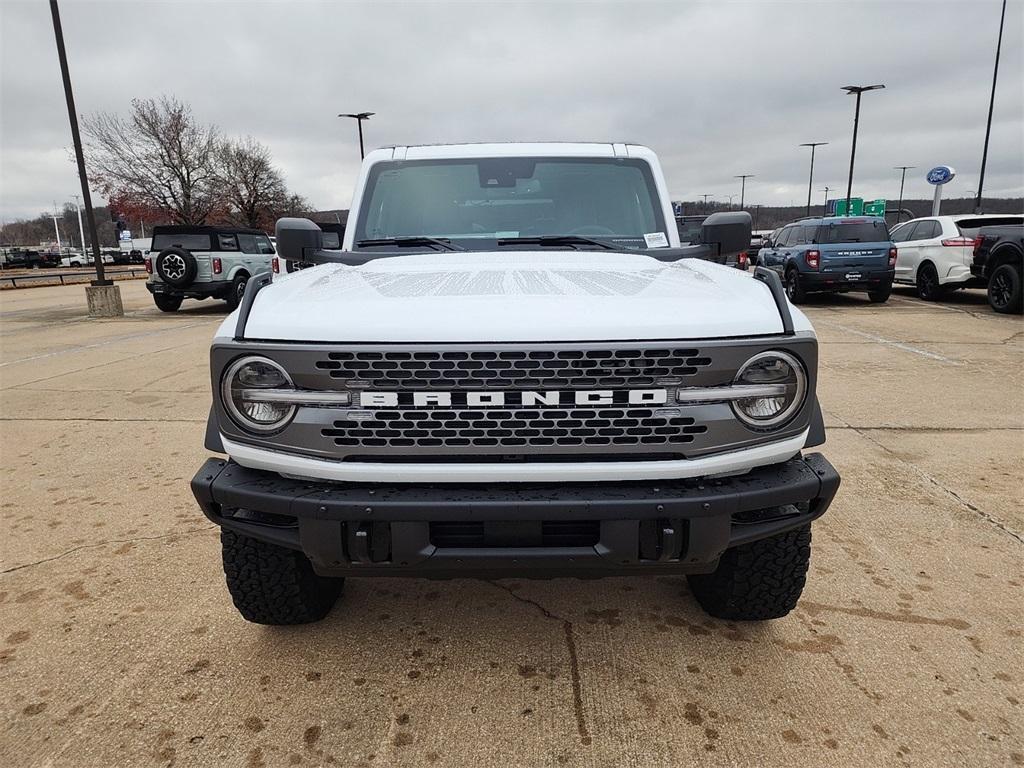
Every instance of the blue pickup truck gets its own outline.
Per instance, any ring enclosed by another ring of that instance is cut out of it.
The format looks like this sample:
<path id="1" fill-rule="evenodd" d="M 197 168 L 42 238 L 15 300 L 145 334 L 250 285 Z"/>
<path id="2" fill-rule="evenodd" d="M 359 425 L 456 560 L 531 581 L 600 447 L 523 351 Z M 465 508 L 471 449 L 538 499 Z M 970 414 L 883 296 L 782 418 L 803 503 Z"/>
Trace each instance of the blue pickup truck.
<path id="1" fill-rule="evenodd" d="M 871 302 L 878 303 L 887 301 L 891 293 L 897 253 L 884 219 L 875 217 L 827 217 L 802 219 L 785 226 L 758 252 L 758 264 L 775 270 L 782 276 L 789 299 L 794 303 L 804 302 L 808 293 L 866 291 Z"/>

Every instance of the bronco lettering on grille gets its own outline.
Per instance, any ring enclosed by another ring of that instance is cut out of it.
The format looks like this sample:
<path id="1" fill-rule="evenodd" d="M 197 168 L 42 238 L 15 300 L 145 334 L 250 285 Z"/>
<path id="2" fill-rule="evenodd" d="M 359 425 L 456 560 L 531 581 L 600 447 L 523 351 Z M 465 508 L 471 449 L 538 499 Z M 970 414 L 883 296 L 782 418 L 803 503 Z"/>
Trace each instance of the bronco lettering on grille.
<path id="1" fill-rule="evenodd" d="M 608 405 L 661 405 L 667 403 L 668 395 L 667 389 L 640 389 L 636 390 L 587 390 L 565 391 L 552 390 L 540 391 L 436 391 L 365 391 L 360 394 L 359 405 L 364 408 L 392 408 L 400 406 L 423 407 L 435 406 L 444 407 L 462 406 L 473 407 L 501 407 L 518 406 L 529 407 L 558 406 L 572 404 L 583 406 Z"/>

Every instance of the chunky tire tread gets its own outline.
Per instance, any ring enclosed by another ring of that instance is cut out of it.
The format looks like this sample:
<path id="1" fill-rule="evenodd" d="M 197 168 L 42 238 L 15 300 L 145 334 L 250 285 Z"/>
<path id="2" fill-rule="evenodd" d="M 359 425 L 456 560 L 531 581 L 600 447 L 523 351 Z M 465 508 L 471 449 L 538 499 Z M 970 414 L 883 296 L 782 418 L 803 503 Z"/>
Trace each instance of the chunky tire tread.
<path id="1" fill-rule="evenodd" d="M 809 525 L 798 529 L 727 550 L 723 555 L 716 571 L 710 574 L 690 575 L 688 579 L 692 593 L 705 611 L 714 617 L 732 620 L 762 620 L 779 618 L 787 614 L 796 606 L 805 584 L 810 557 L 811 530 Z"/>
<path id="2" fill-rule="evenodd" d="M 868 292 L 869 301 L 872 303 L 883 303 L 887 302 L 891 295 L 892 291 L 892 283 L 875 290 Z"/>
<path id="3" fill-rule="evenodd" d="M 246 620 L 259 624 L 276 625 L 303 624 L 320 620 L 328 614 L 341 592 L 344 580 L 339 578 L 327 578 L 316 575 L 309 561 L 302 553 L 266 543 L 222 528 L 221 533 L 223 566 L 228 588 L 235 606 Z"/>

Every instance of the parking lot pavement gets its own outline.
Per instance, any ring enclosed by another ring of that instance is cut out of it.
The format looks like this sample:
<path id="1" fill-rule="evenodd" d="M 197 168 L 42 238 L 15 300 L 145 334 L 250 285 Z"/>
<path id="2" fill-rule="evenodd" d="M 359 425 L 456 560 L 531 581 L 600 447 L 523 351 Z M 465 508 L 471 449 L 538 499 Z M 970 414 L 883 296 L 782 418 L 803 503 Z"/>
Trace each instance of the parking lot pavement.
<path id="1" fill-rule="evenodd" d="M 218 536 L 195 506 L 186 484 L 204 455 L 201 442 L 209 396 L 206 344 L 224 313 L 220 304 L 189 302 L 174 316 L 157 312 L 140 283 L 124 283 L 125 319 L 88 320 L 81 286 L 4 292 L 0 299 L 0 441 L 4 463 L 0 549 L 0 766 L 211 765 L 244 766 L 309 765 L 634 766 L 1023 765 L 1024 627 L 1024 326 L 1020 318 L 994 315 L 979 292 L 963 292 L 947 305 L 926 304 L 900 291 L 883 307 L 856 296 L 816 299 L 806 308 L 821 337 L 820 395 L 830 433 L 824 451 L 844 477 L 833 509 L 816 525 L 810 580 L 799 608 L 784 620 L 758 625 L 714 621 L 700 613 L 682 578 L 528 581 L 350 580 L 335 612 L 318 625 L 285 629 L 246 625 L 232 607 L 220 574 Z"/>

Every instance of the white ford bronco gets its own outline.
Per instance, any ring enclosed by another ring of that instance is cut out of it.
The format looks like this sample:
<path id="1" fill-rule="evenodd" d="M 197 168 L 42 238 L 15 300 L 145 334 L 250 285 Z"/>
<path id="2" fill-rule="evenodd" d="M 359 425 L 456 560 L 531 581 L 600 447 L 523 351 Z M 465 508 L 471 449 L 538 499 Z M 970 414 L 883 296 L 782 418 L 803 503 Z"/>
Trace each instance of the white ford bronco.
<path id="1" fill-rule="evenodd" d="M 246 619 L 262 624 L 291 624 L 319 620 L 334 606 L 345 576 L 506 577 L 687 574 L 695 599 L 712 615 L 742 621 L 785 616 L 800 598 L 809 561 L 811 523 L 826 511 L 839 486 L 839 475 L 821 455 L 804 451 L 825 441 L 816 393 L 817 341 L 806 316 L 787 302 L 777 274 L 760 268 L 751 276 L 713 262 L 750 244 L 750 216 L 741 212 L 708 217 L 695 244 L 680 247 L 662 171 L 652 150 L 629 144 L 520 143 L 386 148 L 369 153 L 362 166 L 341 248 L 325 248 L 325 232 L 307 219 L 281 219 L 276 232 L 280 258 L 315 266 L 287 274 L 253 276 L 237 311 L 222 324 L 210 349 L 213 399 L 205 446 L 229 458 L 209 458 L 191 482 L 204 513 L 222 528 L 223 568 L 234 604 Z"/>

